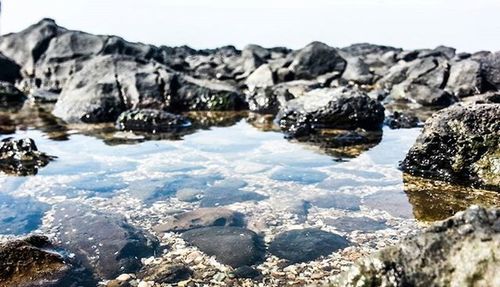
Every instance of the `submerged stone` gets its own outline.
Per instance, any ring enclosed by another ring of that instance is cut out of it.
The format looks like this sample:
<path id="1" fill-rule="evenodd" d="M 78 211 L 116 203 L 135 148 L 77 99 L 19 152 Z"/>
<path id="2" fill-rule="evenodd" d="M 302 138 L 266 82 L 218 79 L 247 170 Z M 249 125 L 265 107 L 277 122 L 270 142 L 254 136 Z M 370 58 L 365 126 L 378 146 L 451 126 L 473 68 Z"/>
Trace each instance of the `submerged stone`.
<path id="1" fill-rule="evenodd" d="M 334 227 L 338 230 L 342 232 L 351 232 L 355 231 L 362 232 L 371 232 L 381 230 L 388 228 L 384 221 L 377 220 L 367 217 L 352 217 L 344 216 L 346 217 L 334 218 L 327 218 L 323 220 L 326 224 Z"/>

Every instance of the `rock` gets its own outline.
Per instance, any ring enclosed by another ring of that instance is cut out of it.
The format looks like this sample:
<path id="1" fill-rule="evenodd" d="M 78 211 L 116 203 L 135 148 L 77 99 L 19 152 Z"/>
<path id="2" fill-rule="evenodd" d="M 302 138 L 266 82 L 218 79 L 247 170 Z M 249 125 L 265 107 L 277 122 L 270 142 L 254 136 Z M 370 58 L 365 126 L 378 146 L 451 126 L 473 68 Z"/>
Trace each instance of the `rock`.
<path id="1" fill-rule="evenodd" d="M 117 120 L 117 129 L 124 130 L 141 131 L 154 133 L 163 132 L 177 132 L 190 126 L 191 124 L 188 119 L 182 116 L 163 111 L 152 109 L 133 109 L 121 113 Z"/>
<path id="2" fill-rule="evenodd" d="M 422 124 L 418 118 L 418 117 L 396 111 L 391 115 L 387 116 L 385 119 L 384 124 L 388 126 L 392 129 L 409 128 L 413 128 L 418 127 Z"/>
<path id="3" fill-rule="evenodd" d="M 265 114 L 274 114 L 278 113 L 279 109 L 284 106 L 286 102 L 294 98 L 294 97 L 289 91 L 287 87 L 278 85 L 278 86 L 259 88 L 252 91 L 247 97 L 247 101 L 249 105 L 249 109 L 254 112 Z"/>
<path id="4" fill-rule="evenodd" d="M 189 279 L 193 273 L 191 269 L 185 266 L 177 264 L 162 264 L 149 269 L 145 273 L 140 276 L 144 281 L 153 281 L 157 284 L 170 284 L 175 283 Z"/>
<path id="5" fill-rule="evenodd" d="M 176 215 L 172 218 L 168 219 L 165 223 L 155 226 L 154 230 L 158 232 L 181 232 L 202 227 L 217 226 L 236 226 L 240 227 L 244 226 L 244 215 L 226 208 L 200 208 L 195 210 L 186 212 Z"/>
<path id="6" fill-rule="evenodd" d="M 351 81 L 360 84 L 370 84 L 373 79 L 373 75 L 370 70 L 369 66 L 359 58 L 347 58 L 347 65 L 341 77 L 347 81 Z"/>
<path id="7" fill-rule="evenodd" d="M 83 266 L 93 271 L 101 279 L 113 279 L 123 273 L 130 273 L 138 271 L 141 267 L 141 258 L 153 256 L 158 250 L 158 241 L 150 235 L 130 225 L 125 219 L 119 216 L 96 211 L 86 206 L 77 206 L 66 202 L 55 207 L 54 220 L 54 225 L 58 227 L 57 238 L 63 247 L 76 255 L 75 259 L 81 262 Z"/>
<path id="8" fill-rule="evenodd" d="M 375 220 L 368 217 L 351 217 L 346 216 L 338 218 L 327 218 L 322 221 L 326 224 L 334 227 L 338 230 L 342 232 L 351 232 L 355 231 L 362 232 L 372 232 L 388 228 L 384 221 Z"/>
<path id="9" fill-rule="evenodd" d="M 261 276 L 261 273 L 257 270 L 251 267 L 247 266 L 242 266 L 240 267 L 235 269 L 232 273 L 232 275 L 236 278 L 246 278 L 250 279 L 255 278 Z"/>
<path id="10" fill-rule="evenodd" d="M 20 66 L 10 59 L 5 56 L 1 53 L 0 54 L 0 81 L 4 82 L 13 83 L 17 80 L 21 78 L 20 70 Z M 0 42 L 1 44 L 1 39 Z"/>
<path id="11" fill-rule="evenodd" d="M 6 194 L 0 193 L 0 234 L 13 234 L 15 235 L 26 234 L 40 227 L 42 223 L 42 218 L 49 207 L 47 204 L 34 200 L 28 197 L 14 197 Z"/>
<path id="12" fill-rule="evenodd" d="M 461 98 L 464 97 L 480 93 L 484 90 L 483 86 L 481 74 L 481 66 L 478 61 L 466 59 L 452 64 L 450 69 L 450 73 L 446 88 L 446 89 L 452 93 L 456 96 Z"/>
<path id="13" fill-rule="evenodd" d="M 78 274 L 72 265 L 61 255 L 55 251 L 54 247 L 45 236 L 33 235 L 27 238 L 12 240 L 0 244 L 0 286 L 74 286 L 75 283 L 79 286 L 91 286 L 97 284 L 92 279 L 91 275 L 87 274 Z"/>
<path id="14" fill-rule="evenodd" d="M 183 188 L 185 189 L 181 189 L 177 190 L 176 195 L 177 199 L 181 201 L 188 202 L 193 202 L 198 201 L 202 198 L 203 194 L 203 191 L 192 188 Z"/>
<path id="15" fill-rule="evenodd" d="M 273 72 L 269 66 L 269 65 L 265 64 L 260 66 L 246 79 L 245 83 L 251 91 L 252 89 L 273 86 L 275 82 Z"/>
<path id="16" fill-rule="evenodd" d="M 39 168 L 46 166 L 49 162 L 55 158 L 39 151 L 33 140 L 29 138 L 16 140 L 11 137 L 0 140 L 0 170 L 5 173 L 22 176 L 33 175 L 37 173 Z"/>
<path id="17" fill-rule="evenodd" d="M 327 178 L 327 174 L 322 172 L 309 169 L 291 168 L 279 168 L 270 175 L 270 179 L 281 181 L 290 181 L 299 183 L 304 184 L 312 184 L 320 182 Z"/>
<path id="18" fill-rule="evenodd" d="M 495 103 L 500 104 L 500 92 L 486 92 L 486 93 L 473 96 L 470 96 L 462 99 L 463 103 L 483 104 L 490 104 Z"/>
<path id="19" fill-rule="evenodd" d="M 16 88 L 13 84 L 6 82 L 0 82 L 0 109 L 15 109 L 17 110 L 21 108 L 24 102 L 27 98 L 26 95 Z"/>
<path id="20" fill-rule="evenodd" d="M 500 267 L 498 251 L 500 247 L 500 211 L 496 209 L 487 210 L 476 206 L 469 209 L 441 222 L 436 223 L 415 237 L 406 239 L 395 246 L 387 248 L 369 257 L 362 259 L 349 271 L 340 276 L 332 285 L 339 286 L 399 286 L 494 286 L 500 284 L 500 276 L 497 271 Z"/>
<path id="21" fill-rule="evenodd" d="M 255 192 L 249 191 L 245 191 L 238 189 L 216 188 L 210 188 L 205 194 L 200 203 L 200 207 L 212 207 L 229 205 L 235 203 L 249 201 L 260 201 L 267 198 L 267 196 Z"/>
<path id="22" fill-rule="evenodd" d="M 481 73 L 484 79 L 488 84 L 497 89 L 495 90 L 500 90 L 500 51 L 489 54 L 481 59 Z"/>
<path id="23" fill-rule="evenodd" d="M 236 227 L 225 227 L 218 226 L 214 227 L 208 227 L 190 230 L 183 233 L 182 238 L 190 244 L 198 248 L 203 252 L 210 256 L 215 256 L 219 262 L 236 268 L 247 265 L 252 265 L 262 260 L 264 255 L 265 250 L 260 237 L 255 233 L 247 229 Z"/>
<path id="24" fill-rule="evenodd" d="M 342 73 L 346 66 L 346 61 L 341 57 L 336 49 L 320 42 L 312 42 L 300 50 L 298 50 L 289 68 L 294 74 L 296 79 L 312 79 L 320 75 L 330 72 L 337 72 Z"/>
<path id="25" fill-rule="evenodd" d="M 438 112 L 426 122 L 424 129 L 400 166 L 403 171 L 414 175 L 470 185 L 500 190 L 500 144 L 498 135 L 500 134 L 500 104 L 480 104 L 476 105 L 456 105 Z"/>
<path id="26" fill-rule="evenodd" d="M 324 194 L 320 194 L 308 197 L 307 200 L 309 202 L 313 205 L 320 208 L 332 208 L 351 211 L 356 211 L 360 210 L 360 206 L 361 200 L 358 196 L 354 195 L 335 192 L 329 192 Z"/>
<path id="27" fill-rule="evenodd" d="M 291 137 L 299 137 L 307 135 L 317 130 L 324 129 L 340 129 L 353 130 L 359 128 L 370 130 L 380 130 L 384 117 L 384 109 L 382 105 L 376 101 L 371 99 L 365 94 L 357 91 L 340 88 L 334 89 L 316 89 L 299 98 L 287 102 L 286 106 L 281 110 L 277 117 L 281 128 L 284 131 Z"/>
<path id="28" fill-rule="evenodd" d="M 280 258 L 285 259 L 292 263 L 308 262 L 316 259 L 322 256 L 326 256 L 341 249 L 348 247 L 351 244 L 346 239 L 336 234 L 320 230 L 321 229 L 307 228 L 309 229 L 293 230 L 284 232 L 276 236 L 269 246 L 270 253 Z"/>

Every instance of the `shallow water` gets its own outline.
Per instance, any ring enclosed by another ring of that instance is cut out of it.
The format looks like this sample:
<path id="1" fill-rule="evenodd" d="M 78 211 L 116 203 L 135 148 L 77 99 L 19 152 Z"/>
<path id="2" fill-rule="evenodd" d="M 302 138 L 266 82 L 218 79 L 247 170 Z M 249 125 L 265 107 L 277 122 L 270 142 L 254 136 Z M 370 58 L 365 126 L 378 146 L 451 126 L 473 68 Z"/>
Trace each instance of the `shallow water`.
<path id="1" fill-rule="evenodd" d="M 0 139 L 10 136 L 18 138 L 29 137 L 34 139 L 39 149 L 58 158 L 33 176 L 19 177 L 0 174 L 0 233 L 4 235 L 21 235 L 37 230 L 50 234 L 52 228 L 49 213 L 52 204 L 69 201 L 75 204 L 89 204 L 99 209 L 124 215 L 134 224 L 148 230 L 172 214 L 182 210 L 191 210 L 200 207 L 227 206 L 245 214 L 251 228 L 264 234 L 265 240 L 269 241 L 278 233 L 289 229 L 314 226 L 344 235 L 356 244 L 350 249 L 302 267 L 313 268 L 318 264 L 328 264 L 327 272 L 339 270 L 357 257 L 391 244 L 420 228 L 417 222 L 442 219 L 474 203 L 490 205 L 500 205 L 498 194 L 474 190 L 474 200 L 469 196 L 434 196 L 442 194 L 443 185 L 403 175 L 397 167 L 420 132 L 420 129 L 383 130 L 383 137 L 379 144 L 356 157 L 341 160 L 320 146 L 287 141 L 280 132 L 258 129 L 240 115 L 216 127 L 206 128 L 172 141 L 167 139 L 144 141 L 142 136 L 118 132 L 109 127 L 83 131 L 64 126 L 52 120 L 45 124 L 39 120 L 20 125 L 17 120 L 15 134 L 0 135 Z M 193 202 L 179 202 L 176 192 L 192 188 L 200 193 L 200 199 Z M 261 269 L 272 268 L 265 264 L 274 265 L 276 258 L 269 258 L 262 264 Z M 176 236 L 170 234 L 171 238 L 162 238 L 168 243 Z"/>

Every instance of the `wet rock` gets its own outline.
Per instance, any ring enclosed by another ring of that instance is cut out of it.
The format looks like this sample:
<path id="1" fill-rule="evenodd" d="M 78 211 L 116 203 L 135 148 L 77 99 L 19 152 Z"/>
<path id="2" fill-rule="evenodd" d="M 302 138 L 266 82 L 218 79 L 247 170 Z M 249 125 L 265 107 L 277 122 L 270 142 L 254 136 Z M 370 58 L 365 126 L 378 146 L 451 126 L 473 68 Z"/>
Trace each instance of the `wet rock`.
<path id="1" fill-rule="evenodd" d="M 325 173 L 308 169 L 286 168 L 280 168 L 271 174 L 270 178 L 275 180 L 282 181 L 290 181 L 297 182 L 303 184 L 312 184 L 323 181 L 327 176 Z"/>
<path id="2" fill-rule="evenodd" d="M 334 192 L 329 192 L 327 193 L 321 194 L 313 196 L 307 198 L 308 202 L 317 207 L 322 208 L 332 208 L 351 211 L 356 211 L 360 210 L 360 206 L 361 200 L 358 196 L 354 195 L 347 194 Z"/>
<path id="3" fill-rule="evenodd" d="M 483 85 L 481 74 L 481 66 L 478 61 L 466 59 L 452 64 L 450 70 L 449 78 L 447 84 L 446 89 L 458 97 L 464 97 L 480 93 L 484 90 Z"/>
<path id="4" fill-rule="evenodd" d="M 251 267 L 247 266 L 242 266 L 240 267 L 235 269 L 232 273 L 232 275 L 236 278 L 246 278 L 250 279 L 255 278 L 261 276 L 261 273 L 257 270 Z"/>
<path id="5" fill-rule="evenodd" d="M 316 89 L 299 98 L 289 101 L 277 116 L 281 129 L 287 133 L 290 137 L 298 137 L 308 135 L 316 130 L 325 129 L 339 129 L 354 130 L 358 128 L 369 130 L 380 130 L 384 117 L 384 109 L 382 105 L 376 101 L 369 98 L 366 94 L 353 90 L 349 90 L 342 88 L 335 89 Z"/>
<path id="6" fill-rule="evenodd" d="M 252 231 L 238 227 L 218 227 L 208 227 L 190 230 L 183 233 L 182 238 L 192 245 L 198 248 L 203 252 L 210 256 L 215 256 L 218 262 L 231 266 L 235 268 L 247 265 L 252 265 L 262 260 L 265 250 L 260 237 Z"/>
<path id="7" fill-rule="evenodd" d="M 0 244 L 0 286 L 91 286 L 96 284 L 89 274 L 77 276 L 73 266 L 62 256 L 56 252 L 47 237 L 35 235 L 24 239 L 13 240 Z"/>
<path id="8" fill-rule="evenodd" d="M 181 201 L 188 202 L 193 202 L 198 201 L 202 198 L 203 194 L 203 191 L 192 188 L 182 188 L 184 189 L 177 190 L 176 195 L 177 199 Z"/>
<path id="9" fill-rule="evenodd" d="M 423 177 L 439 179 L 451 182 L 470 184 L 498 190 L 500 186 L 499 160 L 500 144 L 499 140 L 500 128 L 500 104 L 481 104 L 479 105 L 456 105 L 439 112 L 426 122 L 424 129 L 400 166 L 405 172 Z"/>
<path id="10" fill-rule="evenodd" d="M 49 209 L 48 205 L 26 197 L 19 197 L 19 198 L 0 193 L 0 234 L 13 234 L 15 235 L 26 234 L 38 228 L 42 223 L 42 218 L 45 212 Z"/>
<path id="11" fill-rule="evenodd" d="M 481 59 L 481 67 L 482 75 L 487 83 L 498 90 L 500 90 L 500 52 L 492 53 Z"/>
<path id="12" fill-rule="evenodd" d="M 286 231 L 276 236 L 269 246 L 269 251 L 274 255 L 280 258 L 285 259 L 292 263 L 308 262 L 316 259 L 322 256 L 326 256 L 341 249 L 348 247 L 350 244 L 348 240 L 336 234 L 320 230 L 320 229 L 309 228 L 307 229 Z"/>
<path id="13" fill-rule="evenodd" d="M 235 203 L 249 201 L 260 201 L 267 198 L 267 196 L 255 192 L 249 191 L 244 191 L 239 189 L 215 188 L 210 188 L 205 194 L 200 203 L 200 207 L 212 207 L 229 205 Z"/>
<path id="14" fill-rule="evenodd" d="M 26 95 L 16 88 L 13 84 L 6 82 L 0 82 L 0 109 L 20 109 L 27 98 Z"/>
<path id="15" fill-rule="evenodd" d="M 283 86 L 276 86 L 272 87 L 267 87 L 253 90 L 247 97 L 247 100 L 249 105 L 249 109 L 254 112 L 266 114 L 276 114 L 282 106 L 286 105 L 286 102 L 294 98 L 294 97 L 289 91 L 287 87 Z"/>
<path id="16" fill-rule="evenodd" d="M 341 57 L 336 49 L 320 42 L 313 42 L 300 50 L 298 50 L 289 68 L 294 74 L 296 79 L 311 79 L 323 74 L 330 72 L 337 72 L 342 73 L 346 66 L 346 61 Z"/>
<path id="17" fill-rule="evenodd" d="M 392 129 L 409 128 L 413 128 L 418 127 L 422 124 L 418 118 L 418 117 L 403 113 L 395 111 L 393 114 L 386 117 L 384 123 Z"/>
<path id="18" fill-rule="evenodd" d="M 157 284 L 170 284 L 175 283 L 189 279 L 193 273 L 193 272 L 189 267 L 177 264 L 162 264 L 150 268 L 146 271 L 140 276 L 144 281 L 153 281 Z"/>
<path id="19" fill-rule="evenodd" d="M 17 80 L 21 78 L 20 69 L 19 65 L 17 64 L 13 61 L 5 56 L 1 53 L 0 54 L 0 81 L 4 81 L 6 82 L 13 83 Z"/>
<path id="20" fill-rule="evenodd" d="M 334 284 L 340 286 L 358 286 L 362 285 L 375 286 L 484 286 L 496 285 L 500 279 L 497 271 L 500 267 L 498 255 L 500 248 L 500 211 L 496 209 L 487 210 L 477 207 L 472 207 L 466 211 L 458 213 L 454 216 L 444 221 L 434 224 L 415 237 L 405 239 L 396 246 L 387 248 L 369 257 L 362 259 L 348 272 L 339 277 Z"/>
<path id="21" fill-rule="evenodd" d="M 164 223 L 156 226 L 154 230 L 158 232 L 181 232 L 202 227 L 217 226 L 236 226 L 240 227 L 244 226 L 244 217 L 241 213 L 225 208 L 202 208 L 175 215 Z"/>
<path id="22" fill-rule="evenodd" d="M 388 228 L 384 221 L 375 220 L 371 218 L 367 217 L 350 217 L 344 216 L 346 217 L 334 218 L 327 218 L 323 220 L 325 224 L 335 227 L 338 230 L 342 232 L 351 232 L 355 231 L 364 232 L 372 232 Z"/>
<path id="23" fill-rule="evenodd" d="M 33 175 L 37 173 L 39 168 L 46 166 L 54 157 L 39 151 L 33 140 L 29 138 L 16 140 L 10 137 L 0 141 L 0 170 L 4 173 L 22 176 Z"/>
<path id="24" fill-rule="evenodd" d="M 132 226 L 121 216 L 99 212 L 85 206 L 77 206 L 68 203 L 55 206 L 54 225 L 58 227 L 57 238 L 63 247 L 76 255 L 75 259 L 81 262 L 83 266 L 93 271 L 100 279 L 112 279 L 123 273 L 136 272 L 142 267 L 141 258 L 153 256 L 158 250 L 158 241 L 150 235 Z"/>
<path id="25" fill-rule="evenodd" d="M 154 109 L 134 109 L 123 112 L 117 119 L 117 127 L 121 130 L 126 130 L 150 132 L 154 133 L 161 132 L 175 132 L 188 127 L 191 125 L 188 119 L 182 116 Z"/>

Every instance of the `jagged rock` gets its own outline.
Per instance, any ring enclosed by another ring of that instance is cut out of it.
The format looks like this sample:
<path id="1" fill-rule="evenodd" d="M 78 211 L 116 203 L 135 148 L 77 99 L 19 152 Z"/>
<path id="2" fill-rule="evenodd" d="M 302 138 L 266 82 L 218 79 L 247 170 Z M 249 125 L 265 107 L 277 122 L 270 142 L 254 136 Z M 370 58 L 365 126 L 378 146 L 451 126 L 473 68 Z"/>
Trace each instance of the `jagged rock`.
<path id="1" fill-rule="evenodd" d="M 409 128 L 419 127 L 421 123 L 418 117 L 406 114 L 401 112 L 396 111 L 392 114 L 387 116 L 385 119 L 384 123 L 392 129 Z"/>
<path id="2" fill-rule="evenodd" d="M 298 50 L 289 68 L 294 74 L 296 79 L 312 79 L 320 75 L 330 72 L 337 72 L 342 73 L 346 66 L 346 61 L 341 57 L 336 49 L 320 42 L 313 42 L 300 50 Z"/>
<path id="3" fill-rule="evenodd" d="M 8 174 L 21 175 L 19 176 L 33 175 L 37 173 L 39 168 L 46 166 L 49 162 L 55 158 L 39 151 L 33 140 L 29 138 L 15 140 L 14 138 L 10 137 L 0 141 L 0 171 L 4 172 Z"/>
<path id="4" fill-rule="evenodd" d="M 490 54 L 486 56 L 481 58 L 481 65 L 482 75 L 484 79 L 489 85 L 493 87 L 500 91 L 500 51 Z"/>
<path id="5" fill-rule="evenodd" d="M 11 240 L 0 244 L 0 286 L 17 286 L 21 287 L 36 286 L 91 286 L 96 284 L 89 274 L 82 275 L 77 273 L 73 265 L 69 264 L 67 259 L 55 251 L 55 249 L 45 236 L 33 235 L 24 239 Z"/>
<path id="6" fill-rule="evenodd" d="M 8 82 L 0 82 L 0 109 L 20 109 L 27 98 L 26 95 L 19 90 L 12 84 Z"/>
<path id="7" fill-rule="evenodd" d="M 369 66 L 359 58 L 347 58 L 347 65 L 341 77 L 347 81 L 351 81 L 360 84 L 370 84 L 373 79 L 373 75 L 370 70 Z"/>
<path id="8" fill-rule="evenodd" d="M 176 132 L 189 127 L 191 124 L 187 118 L 160 110 L 150 109 L 134 109 L 123 112 L 117 119 L 117 125 L 118 129 L 123 130 L 142 131 L 155 133 L 160 132 Z"/>
<path id="9" fill-rule="evenodd" d="M 238 227 L 225 227 L 218 226 L 214 227 L 207 227 L 190 230 L 183 233 L 182 238 L 189 243 L 200 249 L 203 252 L 210 256 L 215 256 L 218 262 L 231 266 L 235 268 L 247 265 L 252 265 L 262 260 L 265 250 L 262 240 L 257 234 L 250 230 Z"/>
<path id="10" fill-rule="evenodd" d="M 499 140 L 500 128 L 500 104 L 478 104 L 476 105 L 455 105 L 439 112 L 426 122 L 424 129 L 414 145 L 410 150 L 401 164 L 401 168 L 410 174 L 453 182 L 469 184 L 500 190 L 500 144 Z"/>
<path id="11" fill-rule="evenodd" d="M 20 70 L 20 66 L 10 59 L 5 56 L 1 53 L 0 54 L 0 81 L 4 81 L 6 82 L 13 83 L 17 80 L 21 78 Z M 1 44 L 1 39 L 0 42 Z"/>
<path id="12" fill-rule="evenodd" d="M 298 137 L 308 135 L 318 129 L 339 129 L 354 130 L 358 128 L 369 130 L 380 130 L 384 117 L 384 109 L 382 105 L 375 100 L 370 99 L 366 94 L 357 91 L 340 88 L 334 89 L 316 89 L 299 98 L 287 102 L 286 106 L 281 110 L 277 117 L 282 130 L 292 137 Z"/>
<path id="13" fill-rule="evenodd" d="M 256 88 L 261 88 L 266 87 L 273 86 L 275 82 L 273 72 L 269 66 L 269 65 L 265 64 L 260 66 L 246 79 L 245 83 L 248 87 L 250 90 L 254 90 Z"/>
<path id="14" fill-rule="evenodd" d="M 276 114 L 281 107 L 285 105 L 287 101 L 293 99 L 294 97 L 288 90 L 288 88 L 283 86 L 275 86 L 273 87 L 269 87 L 257 89 L 250 93 L 247 97 L 247 101 L 249 105 L 249 109 L 254 112 L 266 114 Z"/>
<path id="15" fill-rule="evenodd" d="M 276 236 L 269 246 L 270 253 L 280 258 L 285 259 L 292 263 L 308 262 L 316 259 L 322 256 L 328 255 L 334 252 L 347 247 L 350 245 L 349 241 L 339 235 L 320 230 L 321 229 L 307 228 L 309 229 L 293 230 L 284 232 Z"/>
<path id="16" fill-rule="evenodd" d="M 347 272 L 338 277 L 333 283 L 334 286 L 458 286 L 497 286 L 500 282 L 500 276 L 498 272 L 500 265 L 500 256 L 498 252 L 500 248 L 500 210 L 496 209 L 485 210 L 476 206 L 471 208 L 464 212 L 459 212 L 454 216 L 444 221 L 436 223 L 415 237 L 406 239 L 395 246 L 387 248 L 371 256 L 361 260 Z"/>
<path id="17" fill-rule="evenodd" d="M 481 66 L 479 62 L 472 60 L 467 59 L 452 64 L 451 66 L 450 73 L 446 88 L 448 90 L 456 96 L 459 97 L 464 97 L 472 95 L 477 94 L 483 91 L 483 85 L 481 75 Z"/>
<path id="18" fill-rule="evenodd" d="M 202 227 L 217 226 L 235 226 L 240 227 L 244 226 L 244 217 L 241 213 L 225 208 L 200 208 L 195 210 L 175 215 L 164 223 L 154 227 L 155 231 L 160 232 L 173 232 L 171 231 L 181 232 Z"/>
<path id="19" fill-rule="evenodd" d="M 138 271 L 142 267 L 141 258 L 153 256 L 158 250 L 158 241 L 150 235 L 132 226 L 123 218 L 119 216 L 96 211 L 86 206 L 78 206 L 68 203 L 64 203 L 55 207 L 54 220 L 54 225 L 59 227 L 56 237 L 64 248 L 76 255 L 75 259 L 80 261 L 82 265 L 91 270 L 101 279 L 113 279 L 123 273 Z"/>

